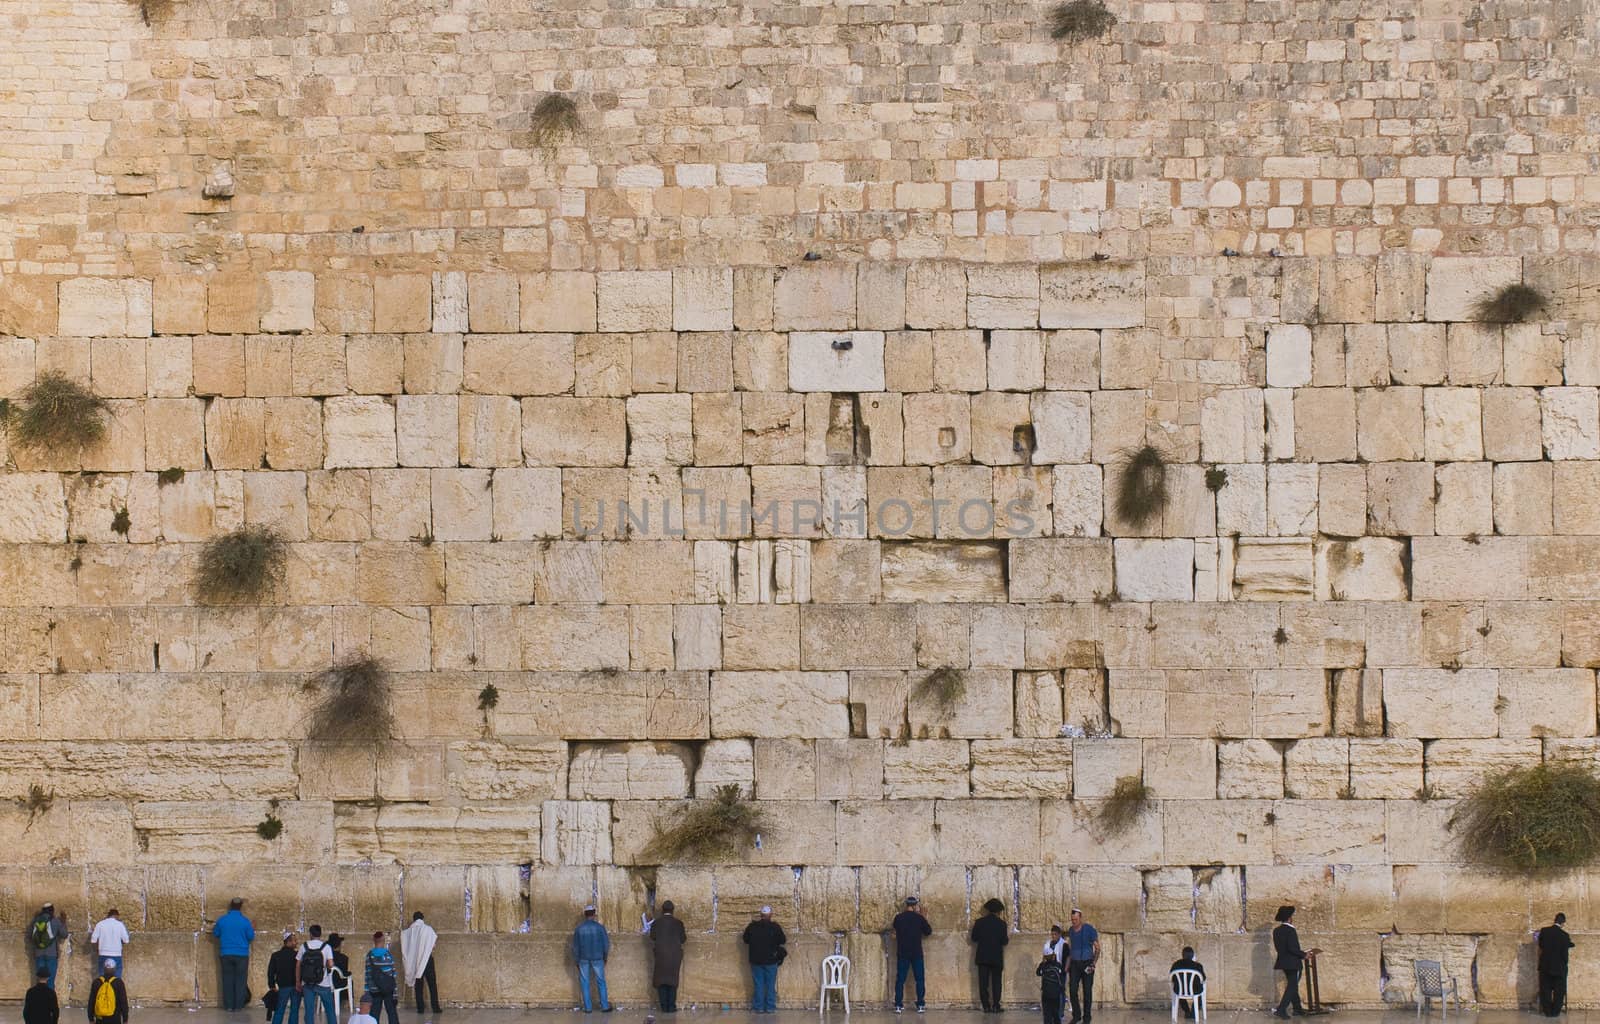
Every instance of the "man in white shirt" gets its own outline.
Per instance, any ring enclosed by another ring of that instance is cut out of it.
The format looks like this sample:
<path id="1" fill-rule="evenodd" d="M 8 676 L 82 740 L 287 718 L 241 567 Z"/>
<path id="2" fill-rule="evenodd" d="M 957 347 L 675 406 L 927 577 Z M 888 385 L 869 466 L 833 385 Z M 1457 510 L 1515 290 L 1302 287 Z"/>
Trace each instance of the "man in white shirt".
<path id="1" fill-rule="evenodd" d="M 313 923 L 308 930 L 308 938 L 297 953 L 297 990 L 301 995 L 306 1024 L 316 1024 L 317 1007 L 320 1003 L 327 1024 L 337 1024 L 333 996 L 333 970 L 334 962 L 331 949 L 322 938 L 322 927 Z"/>
<path id="2" fill-rule="evenodd" d="M 360 997 L 358 1010 L 348 1017 L 346 1024 L 377 1024 L 377 1020 L 371 1013 L 373 1000 L 370 993 L 365 993 Z"/>
<path id="3" fill-rule="evenodd" d="M 129 943 L 130 937 L 125 925 L 120 921 L 119 913 L 116 908 L 110 908 L 103 919 L 95 925 L 91 933 L 90 940 L 96 947 L 98 960 L 115 962 L 114 977 L 123 978 L 123 952 L 125 945 Z"/>

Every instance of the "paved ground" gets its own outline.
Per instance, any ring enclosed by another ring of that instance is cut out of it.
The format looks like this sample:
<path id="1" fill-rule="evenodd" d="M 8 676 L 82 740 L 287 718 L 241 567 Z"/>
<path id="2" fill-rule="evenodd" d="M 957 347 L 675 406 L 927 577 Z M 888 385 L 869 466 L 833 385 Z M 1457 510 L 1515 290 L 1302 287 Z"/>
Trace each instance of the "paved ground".
<path id="1" fill-rule="evenodd" d="M 400 1015 L 400 1024 L 576 1024 L 580 1020 L 596 1024 L 641 1024 L 654 1008 L 622 1006 L 610 1015 L 596 1013 L 587 1017 L 576 1010 L 450 1009 L 438 1017 L 417 1015 L 407 1009 Z M 806 1024 L 818 1020 L 817 1012 L 798 1009 L 783 1010 L 774 1015 L 753 1015 L 746 1010 L 704 1006 L 656 1018 L 659 1024 Z M 228 1014 L 216 1009 L 153 1008 L 136 1010 L 129 1024 L 261 1024 L 263 1014 Z M 928 1024 L 1037 1024 L 1039 1012 L 1015 1008 L 998 1017 L 973 1010 L 931 1010 L 919 1021 Z M 1361 1010 L 1336 1011 L 1330 1016 L 1346 1024 L 1416 1024 L 1415 1009 L 1408 1006 L 1383 1011 Z M 1152 1008 L 1131 1010 L 1099 1010 L 1095 1016 L 1096 1024 L 1162 1024 L 1170 1019 L 1166 1010 Z M 1510 1009 L 1462 1013 L 1465 1024 L 1542 1024 L 1544 1018 Z M 920 1019 L 912 1012 L 900 1017 L 880 1009 L 857 1010 L 850 1015 L 851 1024 L 912 1024 Z M 1218 1009 L 1209 1015 L 1220 1024 L 1240 1024 L 1244 1021 L 1270 1023 L 1266 1010 Z M 1600 1011 L 1577 1011 L 1562 1017 L 1562 1024 L 1600 1024 Z M 63 1013 L 63 1020 L 71 1024 L 84 1011 L 74 1008 Z M 845 1016 L 835 1009 L 827 1016 L 836 1024 Z M 1438 1021 L 1437 1008 L 1429 1020 Z M 5 1013 L 16 1014 L 14 1007 Z"/>

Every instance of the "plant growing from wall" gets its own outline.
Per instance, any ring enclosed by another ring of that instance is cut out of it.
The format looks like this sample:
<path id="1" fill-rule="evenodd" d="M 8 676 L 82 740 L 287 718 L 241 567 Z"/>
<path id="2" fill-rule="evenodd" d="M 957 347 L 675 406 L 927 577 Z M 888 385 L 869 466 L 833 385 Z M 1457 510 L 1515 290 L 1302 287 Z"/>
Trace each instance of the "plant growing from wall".
<path id="1" fill-rule="evenodd" d="M 1166 479 L 1167 463 L 1165 455 L 1156 447 L 1148 444 L 1130 453 L 1121 468 L 1116 486 L 1115 511 L 1120 519 L 1135 526 L 1142 526 L 1162 513 L 1169 499 Z"/>
<path id="2" fill-rule="evenodd" d="M 198 600 L 210 604 L 238 604 L 258 601 L 283 577 L 288 545 L 281 533 L 271 527 L 257 525 L 244 527 L 208 541 L 202 549 L 192 585 Z"/>
<path id="3" fill-rule="evenodd" d="M 1153 795 L 1151 790 L 1138 775 L 1127 775 L 1119 778 L 1099 811 L 1098 822 L 1106 836 L 1115 836 L 1127 831 L 1137 820 L 1150 803 Z"/>
<path id="4" fill-rule="evenodd" d="M 492 710 L 497 706 L 499 698 L 499 690 L 491 683 L 482 688 L 478 696 L 478 710 L 485 712 Z"/>
<path id="5" fill-rule="evenodd" d="M 168 486 L 182 481 L 186 473 L 184 469 L 180 467 L 174 467 L 157 472 L 157 479 L 158 486 Z"/>
<path id="6" fill-rule="evenodd" d="M 53 370 L 41 374 L 21 392 L 18 402 L 7 405 L 6 417 L 12 444 L 37 452 L 59 452 L 80 453 L 98 446 L 104 440 L 107 430 L 105 419 L 109 409 L 107 403 L 73 380 Z"/>
<path id="7" fill-rule="evenodd" d="M 127 506 L 119 509 L 114 513 L 111 524 L 111 530 L 120 535 L 126 537 L 131 529 L 131 517 Z"/>
<path id="8" fill-rule="evenodd" d="M 389 672 L 378 660 L 365 656 L 358 656 L 339 663 L 309 679 L 305 687 L 316 694 L 308 731 L 309 739 L 341 745 L 380 745 L 394 737 L 396 721 L 392 704 L 392 684 Z"/>
<path id="9" fill-rule="evenodd" d="M 23 831 L 24 835 L 31 828 L 37 818 L 51 809 L 54 797 L 54 790 L 46 791 L 43 786 L 36 784 L 30 784 L 27 796 L 19 801 L 24 809 L 28 811 L 28 818 Z"/>
<path id="10" fill-rule="evenodd" d="M 1118 18 L 1111 14 L 1101 0 L 1071 0 L 1056 4 L 1049 12 L 1050 33 L 1053 39 L 1075 44 L 1104 35 L 1116 24 Z"/>
<path id="11" fill-rule="evenodd" d="M 752 845 L 760 834 L 773 831 L 766 812 L 753 801 L 744 798 L 737 783 L 717 786 L 712 799 L 691 801 L 676 811 L 673 818 L 658 818 L 654 824 L 654 835 L 642 852 L 644 860 L 658 864 L 690 860 L 726 860 L 737 856 Z"/>
<path id="12" fill-rule="evenodd" d="M 965 674 L 960 670 L 947 665 L 933 670 L 918 683 L 915 692 L 918 698 L 929 702 L 941 709 L 949 709 L 961 700 L 966 691 Z"/>
<path id="13" fill-rule="evenodd" d="M 1600 852 L 1600 779 L 1590 765 L 1576 761 L 1557 761 L 1503 769 L 1486 777 L 1476 791 L 1461 801 L 1449 821 L 1449 828 L 1456 833 L 1460 851 L 1469 863 L 1530 873 L 1580 867 L 1589 864 Z"/>
<path id="14" fill-rule="evenodd" d="M 1207 489 L 1213 493 L 1221 492 L 1219 491 L 1228 485 L 1228 474 L 1225 468 L 1214 466 L 1206 470 L 1204 481 Z"/>
<path id="15" fill-rule="evenodd" d="M 256 831 L 260 838 L 267 841 L 272 841 L 280 835 L 283 829 L 283 822 L 270 810 L 267 817 L 257 824 Z"/>
<path id="16" fill-rule="evenodd" d="M 531 130 L 535 143 L 541 148 L 551 151 L 575 137 L 582 127 L 576 104 L 570 97 L 560 93 L 550 93 L 543 97 L 536 106 L 531 117 Z"/>
<path id="17" fill-rule="evenodd" d="M 1521 283 L 1507 284 L 1481 300 L 1474 306 L 1474 317 L 1480 321 L 1494 323 L 1520 323 L 1546 308 L 1547 300 L 1541 292 L 1530 286 Z"/>

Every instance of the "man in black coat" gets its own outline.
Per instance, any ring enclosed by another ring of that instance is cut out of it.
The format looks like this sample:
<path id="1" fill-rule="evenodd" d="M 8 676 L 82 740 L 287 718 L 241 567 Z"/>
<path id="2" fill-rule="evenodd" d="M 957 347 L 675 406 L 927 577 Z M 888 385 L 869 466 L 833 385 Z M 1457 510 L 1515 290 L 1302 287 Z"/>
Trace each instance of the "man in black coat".
<path id="1" fill-rule="evenodd" d="M 1186 946 L 1182 948 L 1180 958 L 1174 962 L 1169 970 L 1173 993 L 1179 992 L 1178 980 L 1174 975 L 1181 970 L 1196 971 L 1200 976 L 1202 993 L 1205 976 L 1205 969 L 1195 958 L 1195 952 L 1192 947 Z M 1194 999 L 1179 999 L 1179 1006 L 1186 1019 L 1196 1019 Z"/>
<path id="2" fill-rule="evenodd" d="M 1566 920 L 1564 913 L 1557 913 L 1552 925 L 1539 929 L 1537 936 L 1540 1009 L 1548 1017 L 1558 1017 L 1563 1010 L 1566 996 L 1569 951 L 1575 944 L 1562 926 Z"/>
<path id="3" fill-rule="evenodd" d="M 1001 997 L 1004 950 L 1009 940 L 1009 929 L 1006 922 L 1000 915 L 1005 905 L 998 899 L 991 898 L 984 905 L 985 915 L 974 922 L 969 937 L 976 947 L 975 958 L 978 970 L 979 991 L 983 1013 L 1002 1012 Z"/>
<path id="4" fill-rule="evenodd" d="M 50 972 L 48 967 L 40 967 L 36 973 L 36 984 L 27 990 L 23 1004 L 22 1017 L 24 1024 L 59 1024 L 59 1005 L 55 991 L 50 986 Z"/>
<path id="5" fill-rule="evenodd" d="M 299 983 L 297 957 L 298 938 L 293 931 L 283 933 L 283 945 L 270 956 L 267 968 L 267 983 L 269 991 L 276 991 L 276 996 L 271 1019 L 273 1024 L 282 1024 L 286 1016 L 289 1024 L 298 1024 L 302 995 L 297 989 Z"/>
<path id="6" fill-rule="evenodd" d="M 1291 905 L 1282 905 L 1274 916 L 1277 924 L 1272 933 L 1276 957 L 1274 969 L 1285 973 L 1285 990 L 1273 1015 L 1281 1019 L 1287 1019 L 1291 1005 L 1295 1014 L 1304 1015 L 1299 993 L 1299 983 L 1306 955 L 1302 950 L 1295 927 L 1291 921 L 1295 908 Z"/>

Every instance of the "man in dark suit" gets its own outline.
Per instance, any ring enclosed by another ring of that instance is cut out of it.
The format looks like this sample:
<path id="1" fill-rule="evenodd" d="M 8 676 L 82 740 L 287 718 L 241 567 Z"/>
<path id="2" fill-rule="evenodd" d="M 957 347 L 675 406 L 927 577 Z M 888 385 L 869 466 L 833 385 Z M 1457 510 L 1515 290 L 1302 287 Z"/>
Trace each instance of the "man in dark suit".
<path id="1" fill-rule="evenodd" d="M 1169 970 L 1169 976 L 1174 994 L 1179 991 L 1177 978 L 1173 976 L 1180 970 L 1196 971 L 1200 976 L 1202 993 L 1205 979 L 1205 969 L 1195 958 L 1195 953 L 1192 947 L 1186 946 L 1182 948 L 1180 958 L 1174 962 Z M 1194 999 L 1180 999 L 1179 1006 L 1186 1019 L 1196 1019 Z"/>
<path id="2" fill-rule="evenodd" d="M 1566 920 L 1564 913 L 1557 913 L 1552 925 L 1539 929 L 1537 936 L 1540 1009 L 1548 1017 L 1557 1017 L 1563 1011 L 1566 995 L 1569 950 L 1575 945 L 1563 926 Z"/>
<path id="3" fill-rule="evenodd" d="M 1295 927 L 1291 921 L 1295 908 L 1291 905 L 1282 905 L 1274 916 L 1277 924 L 1272 933 L 1275 955 L 1274 969 L 1285 973 L 1285 990 L 1277 1007 L 1273 1012 L 1276 1017 L 1286 1020 L 1290 1015 L 1288 1011 L 1291 1005 L 1295 1014 L 1304 1015 L 1299 993 L 1299 983 L 1306 955 L 1302 950 Z"/>

